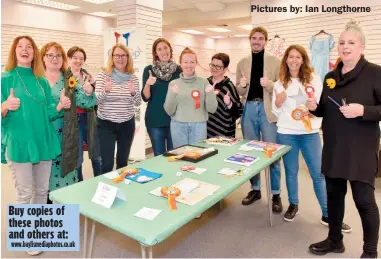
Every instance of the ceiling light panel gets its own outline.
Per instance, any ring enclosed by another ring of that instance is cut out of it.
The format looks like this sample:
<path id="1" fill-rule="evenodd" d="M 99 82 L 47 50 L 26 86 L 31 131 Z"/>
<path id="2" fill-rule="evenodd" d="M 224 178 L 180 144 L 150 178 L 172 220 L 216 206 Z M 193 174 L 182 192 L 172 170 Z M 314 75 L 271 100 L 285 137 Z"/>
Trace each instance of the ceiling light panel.
<path id="1" fill-rule="evenodd" d="M 220 36 L 214 36 L 210 38 L 217 39 L 221 39 L 226 37 Z"/>
<path id="2" fill-rule="evenodd" d="M 105 12 L 95 12 L 91 13 L 87 13 L 90 15 L 98 16 L 103 17 L 107 17 L 114 16 L 116 15 L 111 13 Z"/>
<path id="3" fill-rule="evenodd" d="M 81 7 L 77 6 L 58 2 L 47 0 L 17 0 L 20 2 L 44 6 L 53 8 L 65 10 L 71 10 L 76 9 Z"/>
<path id="4" fill-rule="evenodd" d="M 251 25 L 241 25 L 237 27 L 247 30 L 250 30 L 254 27 Z"/>
<path id="5" fill-rule="evenodd" d="M 181 30 L 179 31 L 191 34 L 204 34 L 204 32 L 202 32 L 194 30 Z"/>
<path id="6" fill-rule="evenodd" d="M 95 4 L 102 4 L 110 2 L 112 2 L 115 0 L 82 0 L 88 2 Z"/>
<path id="7" fill-rule="evenodd" d="M 196 3 L 194 4 L 198 10 L 199 9 L 202 12 L 207 12 L 220 11 L 225 9 L 225 5 L 221 3 L 217 2 L 206 2 L 202 3 Z"/>
<path id="8" fill-rule="evenodd" d="M 207 28 L 208 30 L 216 32 L 229 32 L 230 30 L 223 28 Z"/>

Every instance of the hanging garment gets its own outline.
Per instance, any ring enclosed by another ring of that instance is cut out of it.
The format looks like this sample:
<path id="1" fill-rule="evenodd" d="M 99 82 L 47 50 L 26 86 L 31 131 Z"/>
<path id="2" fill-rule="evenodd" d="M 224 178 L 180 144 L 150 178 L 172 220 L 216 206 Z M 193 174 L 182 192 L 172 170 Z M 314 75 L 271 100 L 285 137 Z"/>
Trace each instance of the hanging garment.
<path id="1" fill-rule="evenodd" d="M 329 65 L 330 60 L 329 58 L 329 54 L 330 50 L 334 45 L 335 41 L 332 35 L 329 35 L 329 37 L 325 39 L 316 39 L 316 36 L 313 36 L 310 41 L 309 48 L 310 48 L 312 57 L 311 58 L 311 62 L 314 68 L 316 73 L 320 75 L 321 79 L 324 80 L 325 76 L 329 71 L 330 70 Z"/>
<path id="2" fill-rule="evenodd" d="M 266 50 L 278 57 L 280 58 L 283 57 L 284 51 L 284 44 L 285 40 L 278 37 L 276 37 L 274 38 L 269 40 Z"/>

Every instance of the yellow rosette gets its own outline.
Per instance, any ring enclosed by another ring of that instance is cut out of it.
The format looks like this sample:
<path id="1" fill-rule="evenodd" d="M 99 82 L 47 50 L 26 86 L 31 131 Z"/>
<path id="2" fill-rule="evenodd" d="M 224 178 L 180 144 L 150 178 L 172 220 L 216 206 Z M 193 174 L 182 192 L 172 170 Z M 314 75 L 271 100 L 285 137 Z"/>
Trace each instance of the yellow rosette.
<path id="1" fill-rule="evenodd" d="M 304 126 L 308 133 L 312 131 L 312 126 L 310 118 L 310 114 L 308 108 L 304 106 L 300 106 L 292 111 L 291 115 L 293 119 L 298 121 L 300 120 L 302 121 Z"/>
<path id="2" fill-rule="evenodd" d="M 326 79 L 327 86 L 331 89 L 335 88 L 336 84 L 336 83 L 335 79 L 331 78 L 327 78 L 329 79 Z"/>

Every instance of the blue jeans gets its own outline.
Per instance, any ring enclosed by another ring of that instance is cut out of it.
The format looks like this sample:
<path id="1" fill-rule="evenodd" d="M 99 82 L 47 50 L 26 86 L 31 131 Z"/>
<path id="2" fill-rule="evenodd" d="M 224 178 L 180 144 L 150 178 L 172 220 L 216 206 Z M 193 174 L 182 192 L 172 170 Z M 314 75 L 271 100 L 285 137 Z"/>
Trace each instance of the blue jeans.
<path id="1" fill-rule="evenodd" d="M 242 117 L 242 127 L 243 135 L 244 139 L 253 140 L 261 140 L 267 142 L 276 143 L 277 129 L 276 123 L 269 123 L 266 116 L 263 102 L 258 102 L 248 101 L 245 106 Z M 280 194 L 280 183 L 281 175 L 280 160 L 278 160 L 270 166 L 270 170 L 271 188 L 272 194 Z M 253 190 L 260 190 L 261 183 L 260 180 L 260 174 L 258 174 L 250 179 L 251 185 Z"/>
<path id="2" fill-rule="evenodd" d="M 77 115 L 78 119 L 79 135 L 79 149 L 77 167 L 77 172 L 78 182 L 83 181 L 82 166 L 83 160 L 83 143 L 89 144 L 87 138 L 87 113 L 78 113 Z M 91 160 L 93 169 L 94 177 L 95 177 L 101 174 L 101 157 L 96 157 Z"/>
<path id="3" fill-rule="evenodd" d="M 278 133 L 277 139 L 279 144 L 291 146 L 292 148 L 287 154 L 283 156 L 283 161 L 285 169 L 287 190 L 288 190 L 289 203 L 299 205 L 298 192 L 298 177 L 299 163 L 298 158 L 300 149 L 301 151 L 310 173 L 313 183 L 314 190 L 322 211 L 323 216 L 327 216 L 327 195 L 325 179 L 321 172 L 322 146 L 320 137 L 318 133 L 297 135 L 291 134 L 282 134 Z"/>
<path id="4" fill-rule="evenodd" d="M 173 149 L 173 145 L 171 136 L 170 127 L 157 127 L 153 128 L 147 128 L 147 131 L 151 141 L 153 150 L 155 156 L 158 156 L 169 150 Z"/>
<path id="5" fill-rule="evenodd" d="M 202 140 L 208 139 L 207 138 L 207 122 L 181 122 L 173 120 L 171 120 L 170 127 L 171 135 L 174 149 L 175 148 L 184 145 L 194 144 Z"/>

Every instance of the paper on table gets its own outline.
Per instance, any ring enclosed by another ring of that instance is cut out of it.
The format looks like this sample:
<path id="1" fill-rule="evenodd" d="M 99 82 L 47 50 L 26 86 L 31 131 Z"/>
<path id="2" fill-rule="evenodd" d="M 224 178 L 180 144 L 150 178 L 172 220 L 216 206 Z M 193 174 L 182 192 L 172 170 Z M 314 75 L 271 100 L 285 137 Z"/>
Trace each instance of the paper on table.
<path id="1" fill-rule="evenodd" d="M 116 198 L 117 198 L 121 199 L 125 201 L 127 201 L 127 199 L 123 193 L 121 192 L 119 188 L 117 189 Z"/>
<path id="2" fill-rule="evenodd" d="M 202 174 L 203 173 L 208 169 L 204 168 L 199 168 L 197 167 L 193 170 L 189 170 L 189 172 L 196 173 L 197 174 Z"/>
<path id="3" fill-rule="evenodd" d="M 227 175 L 233 175 L 237 173 L 237 170 L 236 169 L 225 168 L 221 169 L 218 173 L 220 174 Z"/>
<path id="4" fill-rule="evenodd" d="M 112 180 L 119 176 L 119 175 L 118 171 L 111 171 L 111 172 L 104 174 L 104 178 L 105 177 L 108 179 Z"/>
<path id="5" fill-rule="evenodd" d="M 194 181 L 194 182 L 189 181 L 185 181 L 176 186 L 180 189 L 182 194 L 190 193 L 191 192 L 197 188 L 199 187 L 200 183 Z"/>
<path id="6" fill-rule="evenodd" d="M 145 207 L 144 207 L 141 209 L 136 213 L 133 215 L 135 216 L 149 220 L 152 220 L 156 218 L 162 211 L 162 210 L 153 209 Z"/>
<path id="7" fill-rule="evenodd" d="M 109 185 L 99 181 L 96 192 L 93 197 L 91 201 L 107 208 L 111 208 L 112 205 L 116 197 L 118 190 L 118 188 L 114 186 Z"/>

